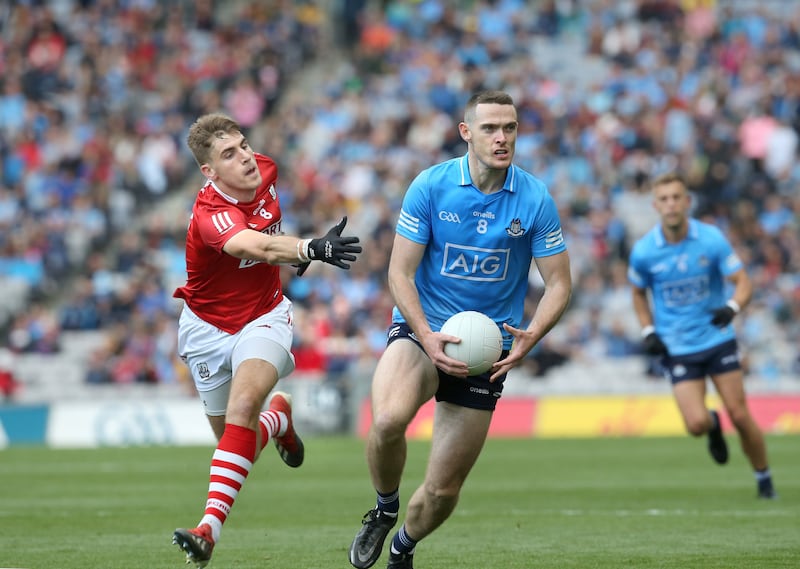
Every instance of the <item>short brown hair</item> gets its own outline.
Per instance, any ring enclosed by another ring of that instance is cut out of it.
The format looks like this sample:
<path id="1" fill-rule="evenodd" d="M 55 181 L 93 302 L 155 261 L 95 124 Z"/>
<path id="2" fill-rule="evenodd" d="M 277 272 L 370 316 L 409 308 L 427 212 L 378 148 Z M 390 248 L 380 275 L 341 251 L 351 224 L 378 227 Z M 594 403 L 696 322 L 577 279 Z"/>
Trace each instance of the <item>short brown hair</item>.
<path id="1" fill-rule="evenodd" d="M 480 104 L 492 104 L 509 105 L 514 106 L 513 98 L 507 92 L 496 90 L 486 90 L 475 93 L 471 96 L 466 105 L 464 115 L 464 122 L 468 123 L 475 118 L 475 108 Z"/>
<path id="2" fill-rule="evenodd" d="M 660 175 L 653 180 L 651 184 L 651 188 L 654 189 L 659 186 L 660 186 L 678 182 L 680 184 L 685 188 L 687 187 L 686 183 L 682 176 L 675 172 L 671 172 Z"/>
<path id="3" fill-rule="evenodd" d="M 235 120 L 224 114 L 220 113 L 210 113 L 200 117 L 193 123 L 189 129 L 187 137 L 187 144 L 197 163 L 201 166 L 209 162 L 210 158 L 210 149 L 215 139 L 219 139 L 226 135 L 241 133 L 241 127 Z"/>

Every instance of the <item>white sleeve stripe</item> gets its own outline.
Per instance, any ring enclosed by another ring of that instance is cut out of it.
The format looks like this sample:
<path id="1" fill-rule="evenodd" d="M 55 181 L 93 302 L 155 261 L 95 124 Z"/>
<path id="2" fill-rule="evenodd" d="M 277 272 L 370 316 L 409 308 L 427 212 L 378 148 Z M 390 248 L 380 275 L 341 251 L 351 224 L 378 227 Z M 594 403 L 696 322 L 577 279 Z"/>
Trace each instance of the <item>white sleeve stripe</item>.
<path id="1" fill-rule="evenodd" d="M 223 232 L 223 228 L 220 223 L 218 218 L 218 214 L 214 214 L 211 218 L 213 223 L 215 226 L 218 232 L 221 233 Z"/>
<path id="2" fill-rule="evenodd" d="M 563 235 L 561 229 L 560 229 L 546 235 L 545 240 L 545 248 L 549 249 L 560 245 L 564 242 Z"/>
<path id="3" fill-rule="evenodd" d="M 419 233 L 419 218 L 414 217 L 409 215 L 402 209 L 398 220 L 398 226 L 402 227 L 413 233 Z"/>
<path id="4" fill-rule="evenodd" d="M 227 211 L 225 211 L 220 213 L 214 214 L 211 219 L 219 233 L 223 233 L 228 230 L 232 228 L 234 224 L 230 217 L 230 213 Z"/>
<path id="5" fill-rule="evenodd" d="M 401 209 L 400 213 L 400 217 L 414 223 L 419 223 L 419 218 L 417 217 L 412 216 L 406 212 L 407 211 Z"/>
<path id="6" fill-rule="evenodd" d="M 398 226 L 406 229 L 411 232 L 415 233 L 419 233 L 419 229 L 418 226 L 412 225 L 406 223 L 402 220 L 398 220 Z"/>

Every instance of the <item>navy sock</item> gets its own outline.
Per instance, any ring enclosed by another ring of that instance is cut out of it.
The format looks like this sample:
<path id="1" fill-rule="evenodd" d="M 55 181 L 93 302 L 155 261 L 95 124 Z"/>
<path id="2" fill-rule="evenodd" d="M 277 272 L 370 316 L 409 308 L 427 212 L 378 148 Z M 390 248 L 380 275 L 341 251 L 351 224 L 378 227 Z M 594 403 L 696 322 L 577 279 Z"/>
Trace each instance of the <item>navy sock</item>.
<path id="1" fill-rule="evenodd" d="M 398 489 L 390 493 L 385 494 L 377 491 L 377 501 L 376 506 L 378 510 L 388 515 L 396 516 L 399 511 L 399 489 Z"/>
<path id="2" fill-rule="evenodd" d="M 758 470 L 754 471 L 755 477 L 757 481 L 767 480 L 771 479 L 771 473 L 769 469 L 770 468 L 767 468 L 763 470 Z"/>
<path id="3" fill-rule="evenodd" d="M 418 540 L 415 540 L 408 535 L 405 528 L 405 524 L 403 524 L 400 529 L 393 538 L 391 546 L 391 553 L 396 554 L 413 554 Z"/>

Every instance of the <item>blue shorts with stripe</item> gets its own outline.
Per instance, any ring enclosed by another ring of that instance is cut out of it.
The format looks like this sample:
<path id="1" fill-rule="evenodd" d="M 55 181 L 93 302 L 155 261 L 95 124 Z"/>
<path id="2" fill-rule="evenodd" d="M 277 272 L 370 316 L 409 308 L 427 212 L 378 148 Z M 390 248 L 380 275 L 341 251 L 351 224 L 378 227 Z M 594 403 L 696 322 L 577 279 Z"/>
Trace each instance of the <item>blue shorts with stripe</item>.
<path id="1" fill-rule="evenodd" d="M 671 356 L 665 356 L 661 362 L 664 368 L 664 376 L 674 384 L 682 381 L 704 379 L 708 376 L 715 375 L 741 369 L 741 364 L 738 353 L 738 345 L 736 340 L 730 340 L 709 349 L 690 354 Z"/>
<path id="2" fill-rule="evenodd" d="M 480 375 L 463 378 L 450 375 L 438 369 L 439 384 L 435 397 L 436 401 L 443 401 L 464 407 L 485 410 L 494 410 L 497 402 L 501 396 L 506 373 L 493 382 L 489 382 L 491 371 Z M 393 323 L 388 332 L 387 346 L 397 340 L 402 338 L 411 340 L 425 353 L 423 348 L 411 329 L 406 323 Z M 500 359 L 505 358 L 508 354 L 508 350 L 503 350 Z"/>

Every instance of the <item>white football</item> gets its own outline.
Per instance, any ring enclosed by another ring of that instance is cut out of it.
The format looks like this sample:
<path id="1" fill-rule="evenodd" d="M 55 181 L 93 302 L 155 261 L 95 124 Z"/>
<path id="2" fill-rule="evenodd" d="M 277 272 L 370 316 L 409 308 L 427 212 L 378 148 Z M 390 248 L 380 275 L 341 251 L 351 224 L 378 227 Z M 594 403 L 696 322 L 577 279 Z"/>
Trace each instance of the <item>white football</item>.
<path id="1" fill-rule="evenodd" d="M 463 311 L 453 315 L 444 323 L 440 331 L 443 333 L 461 338 L 461 343 L 446 343 L 444 350 L 448 356 L 466 363 L 469 369 L 469 376 L 479 375 L 487 371 L 499 358 L 502 351 L 503 343 L 501 331 L 497 324 L 485 314 L 475 311 Z"/>

